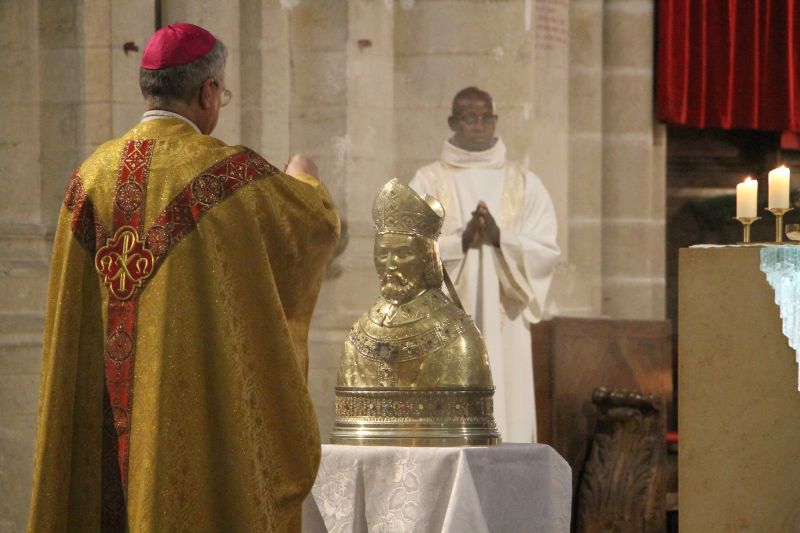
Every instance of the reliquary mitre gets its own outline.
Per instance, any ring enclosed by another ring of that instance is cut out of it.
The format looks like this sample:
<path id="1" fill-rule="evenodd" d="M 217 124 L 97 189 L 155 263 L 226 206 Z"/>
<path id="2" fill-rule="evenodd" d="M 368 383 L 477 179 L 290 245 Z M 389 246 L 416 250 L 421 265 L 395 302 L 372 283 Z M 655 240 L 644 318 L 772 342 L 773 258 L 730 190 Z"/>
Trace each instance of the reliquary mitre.
<path id="1" fill-rule="evenodd" d="M 383 186 L 372 207 L 376 231 L 374 259 L 380 282 L 381 298 L 355 322 L 344 344 L 336 388 L 336 421 L 331 441 L 338 444 L 436 446 L 496 444 L 499 438 L 492 412 L 493 387 L 485 344 L 473 321 L 442 289 L 443 271 L 436 243 L 444 218 L 444 210 L 437 200 L 429 196 L 423 198 L 395 179 Z"/>

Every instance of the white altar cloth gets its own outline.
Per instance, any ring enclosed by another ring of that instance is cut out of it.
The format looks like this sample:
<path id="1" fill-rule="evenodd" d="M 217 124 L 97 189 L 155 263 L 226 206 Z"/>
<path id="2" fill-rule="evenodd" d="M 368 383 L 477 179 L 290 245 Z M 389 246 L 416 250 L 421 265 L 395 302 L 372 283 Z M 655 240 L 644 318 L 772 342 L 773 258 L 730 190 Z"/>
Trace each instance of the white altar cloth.
<path id="1" fill-rule="evenodd" d="M 391 447 L 327 445 L 322 446 L 322 461 L 315 484 L 303 507 L 303 531 L 309 533 L 326 532 L 345 533 L 446 532 L 451 533 L 548 532 L 569 532 L 572 480 L 570 465 L 549 446 L 538 444 L 503 444 L 489 447 Z"/>

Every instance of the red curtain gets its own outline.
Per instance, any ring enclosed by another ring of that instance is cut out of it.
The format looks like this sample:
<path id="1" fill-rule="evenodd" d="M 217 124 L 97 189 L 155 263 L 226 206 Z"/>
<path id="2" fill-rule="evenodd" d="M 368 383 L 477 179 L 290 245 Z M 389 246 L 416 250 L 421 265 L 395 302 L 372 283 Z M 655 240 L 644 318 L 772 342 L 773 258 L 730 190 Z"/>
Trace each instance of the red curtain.
<path id="1" fill-rule="evenodd" d="M 702 128 L 737 128 L 800 132 L 800 0 L 659 0 L 657 104 L 658 117 L 665 122 Z"/>

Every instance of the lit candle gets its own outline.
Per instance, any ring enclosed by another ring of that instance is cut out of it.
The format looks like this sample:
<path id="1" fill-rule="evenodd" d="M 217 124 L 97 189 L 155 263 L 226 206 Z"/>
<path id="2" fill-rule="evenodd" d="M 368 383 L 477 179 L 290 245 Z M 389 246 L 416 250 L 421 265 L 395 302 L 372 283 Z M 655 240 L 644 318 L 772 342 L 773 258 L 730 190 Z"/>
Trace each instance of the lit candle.
<path id="1" fill-rule="evenodd" d="M 789 208 L 790 170 L 785 166 L 781 166 L 769 172 L 768 182 L 769 186 L 768 205 L 769 208 Z"/>
<path id="2" fill-rule="evenodd" d="M 736 192 L 736 214 L 737 218 L 755 218 L 756 214 L 757 196 L 758 182 L 750 177 L 747 177 L 743 182 L 737 185 Z"/>

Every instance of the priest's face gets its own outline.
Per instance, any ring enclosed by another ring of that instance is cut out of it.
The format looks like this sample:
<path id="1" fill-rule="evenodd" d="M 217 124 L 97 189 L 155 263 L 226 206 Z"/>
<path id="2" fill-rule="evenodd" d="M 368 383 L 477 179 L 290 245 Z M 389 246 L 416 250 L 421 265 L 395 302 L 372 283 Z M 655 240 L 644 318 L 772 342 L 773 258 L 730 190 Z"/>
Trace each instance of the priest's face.
<path id="1" fill-rule="evenodd" d="M 455 146 L 468 151 L 484 151 L 493 147 L 496 141 L 495 133 L 497 118 L 490 103 L 482 98 L 476 96 L 472 96 L 457 100 L 453 114 L 448 120 L 450 128 L 455 134 L 450 140 Z"/>
<path id="2" fill-rule="evenodd" d="M 426 288 L 424 282 L 424 260 L 425 248 L 421 238 L 416 236 L 391 233 L 387 233 L 376 236 L 374 255 L 375 266 L 380 279 L 381 294 L 388 301 L 396 304 L 403 303 L 412 299 L 418 295 Z"/>

